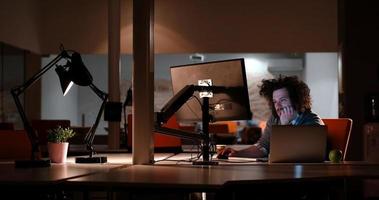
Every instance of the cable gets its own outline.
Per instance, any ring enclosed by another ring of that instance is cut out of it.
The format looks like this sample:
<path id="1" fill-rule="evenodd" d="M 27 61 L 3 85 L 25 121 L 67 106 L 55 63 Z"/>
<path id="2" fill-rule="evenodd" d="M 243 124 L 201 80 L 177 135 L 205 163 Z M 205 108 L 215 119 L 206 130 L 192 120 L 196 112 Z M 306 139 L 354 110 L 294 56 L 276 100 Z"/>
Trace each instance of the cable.
<path id="1" fill-rule="evenodd" d="M 165 161 L 168 161 L 168 159 L 175 156 L 179 154 L 180 153 L 175 153 L 172 155 L 168 156 L 165 158 L 158 160 L 154 160 L 154 163 Z"/>
<path id="2" fill-rule="evenodd" d="M 169 159 L 171 158 L 179 154 L 180 153 L 175 153 L 172 155 L 168 156 L 165 158 L 159 160 L 155 160 L 154 163 L 156 163 L 166 161 L 177 162 L 174 164 L 179 164 L 181 162 L 192 162 L 200 159 L 201 155 L 201 151 L 200 153 L 199 150 L 200 150 L 199 145 L 194 145 L 193 144 L 190 150 L 191 151 L 190 155 L 190 158 L 188 159 Z M 194 157 L 193 150 L 196 146 L 197 146 L 198 150 L 197 149 L 197 153 Z"/>
<path id="3" fill-rule="evenodd" d="M 193 110 L 192 109 L 189 105 L 188 103 L 184 104 L 186 105 L 188 109 L 192 112 L 197 119 L 201 121 L 201 118 L 197 115 L 195 111 Z M 202 106 L 200 100 L 198 100 L 196 96 L 192 96 L 189 100 L 195 97 L 198 101 L 200 105 L 201 106 Z"/>
<path id="4" fill-rule="evenodd" d="M 202 104 L 199 98 L 195 95 L 194 95 L 189 99 L 195 98 L 198 102 L 200 106 L 201 108 L 202 106 Z"/>

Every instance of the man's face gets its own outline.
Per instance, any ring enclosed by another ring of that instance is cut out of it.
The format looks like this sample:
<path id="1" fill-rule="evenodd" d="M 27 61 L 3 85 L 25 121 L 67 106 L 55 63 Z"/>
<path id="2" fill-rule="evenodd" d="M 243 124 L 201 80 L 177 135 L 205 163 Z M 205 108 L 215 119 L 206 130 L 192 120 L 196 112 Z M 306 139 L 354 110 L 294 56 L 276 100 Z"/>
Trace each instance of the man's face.
<path id="1" fill-rule="evenodd" d="M 277 115 L 280 116 L 280 111 L 286 108 L 291 107 L 292 107 L 292 103 L 289 97 L 289 94 L 287 89 L 285 88 L 280 88 L 282 89 L 278 89 L 273 92 L 273 102 Z"/>

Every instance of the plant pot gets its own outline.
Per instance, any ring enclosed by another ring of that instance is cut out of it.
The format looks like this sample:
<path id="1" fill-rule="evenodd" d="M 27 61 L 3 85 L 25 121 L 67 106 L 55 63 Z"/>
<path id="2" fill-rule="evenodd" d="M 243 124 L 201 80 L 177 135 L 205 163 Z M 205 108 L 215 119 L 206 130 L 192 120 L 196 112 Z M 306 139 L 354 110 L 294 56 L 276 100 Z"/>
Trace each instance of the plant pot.
<path id="1" fill-rule="evenodd" d="M 48 148 L 49 156 L 51 160 L 51 162 L 56 163 L 65 163 L 66 161 L 68 148 L 69 144 L 68 142 L 60 143 L 54 143 L 48 142 Z"/>

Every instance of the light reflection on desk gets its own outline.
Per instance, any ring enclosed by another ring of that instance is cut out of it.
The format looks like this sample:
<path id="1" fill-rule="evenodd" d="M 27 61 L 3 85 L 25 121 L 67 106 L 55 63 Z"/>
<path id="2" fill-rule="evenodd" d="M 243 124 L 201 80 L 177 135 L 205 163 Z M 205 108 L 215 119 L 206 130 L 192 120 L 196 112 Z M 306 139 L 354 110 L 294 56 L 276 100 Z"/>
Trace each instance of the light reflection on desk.
<path id="1" fill-rule="evenodd" d="M 98 154 L 94 156 L 106 156 L 107 158 L 107 163 L 110 164 L 122 164 L 131 165 L 132 163 L 132 153 L 115 153 L 109 154 Z M 159 160 L 164 159 L 175 154 L 171 153 L 157 153 L 155 154 L 154 155 L 154 160 Z M 75 163 L 75 158 L 77 157 L 81 157 L 81 156 L 74 156 L 72 157 L 68 157 L 67 159 L 67 163 Z M 87 156 L 83 156 L 82 157 L 86 157 Z"/>
<path id="2" fill-rule="evenodd" d="M 301 165 L 297 165 L 299 164 L 295 165 L 294 170 L 294 177 L 297 178 L 301 178 L 303 174 L 303 166 Z"/>

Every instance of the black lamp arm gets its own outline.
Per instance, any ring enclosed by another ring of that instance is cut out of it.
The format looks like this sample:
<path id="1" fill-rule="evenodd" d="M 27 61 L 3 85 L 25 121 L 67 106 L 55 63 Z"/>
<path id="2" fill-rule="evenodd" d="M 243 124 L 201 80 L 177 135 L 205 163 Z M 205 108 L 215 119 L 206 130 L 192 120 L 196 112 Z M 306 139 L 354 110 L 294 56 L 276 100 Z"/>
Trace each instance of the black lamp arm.
<path id="1" fill-rule="evenodd" d="M 86 135 L 84 139 L 84 141 L 86 145 L 87 151 L 91 152 L 89 156 L 92 157 L 94 153 L 94 150 L 93 143 L 97 127 L 99 123 L 100 119 L 105 107 L 106 102 L 108 98 L 108 94 L 102 91 L 98 88 L 92 83 L 88 86 L 95 92 L 96 95 L 100 97 L 103 101 L 96 118 L 95 122 Z"/>
<path id="2" fill-rule="evenodd" d="M 58 62 L 63 58 L 67 58 L 69 57 L 66 51 L 62 51 L 62 52 L 44 67 L 37 73 L 34 75 L 28 80 L 23 84 L 13 89 L 12 88 L 12 93 L 16 94 L 17 96 L 24 92 L 24 91 L 38 80 L 39 80 L 41 76 L 45 73 Z"/>
<path id="3" fill-rule="evenodd" d="M 95 93 L 97 96 L 103 100 L 107 100 L 108 96 L 109 95 L 98 88 L 92 83 L 88 86 L 95 92 Z"/>
<path id="4" fill-rule="evenodd" d="M 31 160 L 37 160 L 35 159 L 39 157 L 39 142 L 38 137 L 28 121 L 23 108 L 17 94 L 15 90 L 12 90 L 11 93 L 15 102 L 21 118 L 23 122 L 24 128 L 26 132 L 28 137 L 31 144 L 32 149 L 31 156 Z"/>
<path id="5" fill-rule="evenodd" d="M 63 58 L 65 58 L 69 57 L 66 51 L 62 49 L 61 53 L 50 62 L 37 73 L 34 75 L 22 85 L 12 89 L 11 92 L 12 95 L 24 126 L 24 128 L 26 132 L 31 143 L 32 148 L 32 152 L 31 159 L 34 160 L 39 156 L 39 142 L 38 137 L 34 130 L 30 124 L 26 116 L 25 112 L 21 103 L 19 99 L 19 95 L 21 94 L 28 88 L 41 78 L 41 76 L 45 73 Z"/>

